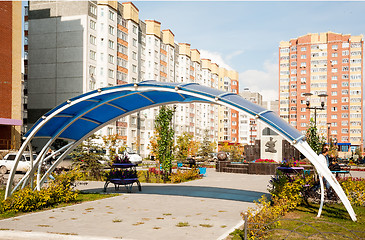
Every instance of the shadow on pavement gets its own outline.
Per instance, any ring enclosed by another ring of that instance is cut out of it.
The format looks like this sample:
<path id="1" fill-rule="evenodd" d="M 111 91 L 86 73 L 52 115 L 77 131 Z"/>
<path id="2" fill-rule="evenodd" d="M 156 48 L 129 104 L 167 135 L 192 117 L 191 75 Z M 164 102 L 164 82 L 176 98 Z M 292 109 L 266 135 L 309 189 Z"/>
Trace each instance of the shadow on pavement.
<path id="1" fill-rule="evenodd" d="M 228 200 L 247 202 L 252 202 L 259 199 L 263 195 L 267 195 L 267 193 L 263 192 L 244 190 L 226 188 L 214 187 L 197 186 L 165 185 L 142 185 L 142 190 L 140 193 L 135 185 L 134 187 L 133 185 L 132 194 L 152 194 L 161 195 L 178 196 L 195 197 Z M 115 190 L 113 185 L 107 188 L 107 193 L 127 193 L 126 189 L 122 186 L 120 186 L 119 190 Z M 83 192 L 103 192 L 103 189 L 99 188 L 83 190 Z"/>

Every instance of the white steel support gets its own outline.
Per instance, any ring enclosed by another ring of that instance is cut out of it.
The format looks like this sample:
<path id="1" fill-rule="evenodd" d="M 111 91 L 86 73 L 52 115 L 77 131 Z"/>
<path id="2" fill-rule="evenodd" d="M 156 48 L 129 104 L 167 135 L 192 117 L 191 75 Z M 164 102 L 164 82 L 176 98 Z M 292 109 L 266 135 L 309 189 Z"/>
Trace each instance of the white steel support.
<path id="1" fill-rule="evenodd" d="M 338 182 L 329 169 L 326 164 L 321 161 L 319 156 L 314 152 L 307 142 L 301 140 L 295 144 L 293 145 L 305 156 L 306 156 L 309 161 L 313 164 L 319 174 L 320 180 L 322 175 L 328 182 L 333 189 L 341 200 L 347 210 L 353 221 L 357 221 L 356 215 L 346 195 Z M 322 194 L 324 194 L 323 187 L 323 183 L 322 181 L 321 191 L 321 204 L 323 207 L 323 196 Z M 322 208 L 320 207 L 318 215 L 322 214 L 321 213 Z"/>
<path id="2" fill-rule="evenodd" d="M 33 167 L 34 167 L 33 163 L 34 159 L 33 158 L 33 154 L 32 147 L 30 143 L 28 143 L 28 147 L 30 154 L 30 170 L 27 171 L 33 171 Z M 31 175 L 30 178 L 30 184 L 31 189 L 33 189 L 34 181 L 34 175 Z"/>
<path id="3" fill-rule="evenodd" d="M 40 181 L 40 185 L 41 187 L 46 179 L 47 179 L 51 172 L 55 170 L 56 168 L 70 152 L 76 147 L 77 147 L 79 142 L 72 142 L 63 147 L 62 150 L 65 149 L 66 149 L 62 155 L 58 157 L 58 158 L 46 172 L 43 176 Z M 54 153 L 57 154 L 61 151 L 58 151 Z M 51 157 L 55 154 L 53 154 L 49 157 Z"/>

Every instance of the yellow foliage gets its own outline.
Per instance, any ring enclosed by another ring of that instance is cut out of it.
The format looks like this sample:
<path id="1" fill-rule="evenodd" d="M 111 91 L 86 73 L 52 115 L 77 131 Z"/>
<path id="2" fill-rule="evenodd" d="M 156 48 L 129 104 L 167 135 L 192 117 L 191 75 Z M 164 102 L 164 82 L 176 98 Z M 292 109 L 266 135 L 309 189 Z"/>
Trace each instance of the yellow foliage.
<path id="1" fill-rule="evenodd" d="M 358 206 L 365 206 L 365 180 L 360 178 L 354 178 L 350 177 L 348 178 L 339 180 L 340 183 L 351 204 Z"/>
<path id="2" fill-rule="evenodd" d="M 12 196 L 0 202 L 0 213 L 9 212 L 28 212 L 52 206 L 58 203 L 74 201 L 77 197 L 78 193 L 72 190 L 73 188 L 73 183 L 78 176 L 80 172 L 74 170 L 67 173 L 62 173 L 56 177 L 56 179 L 47 186 L 39 191 L 34 191 L 28 187 L 15 192 Z"/>

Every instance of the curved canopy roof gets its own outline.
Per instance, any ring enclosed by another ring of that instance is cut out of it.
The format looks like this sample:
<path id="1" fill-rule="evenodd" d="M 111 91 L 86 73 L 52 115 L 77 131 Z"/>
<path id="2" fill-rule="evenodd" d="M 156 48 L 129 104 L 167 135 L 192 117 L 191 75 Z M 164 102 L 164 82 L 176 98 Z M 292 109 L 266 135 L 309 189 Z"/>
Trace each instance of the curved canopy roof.
<path id="1" fill-rule="evenodd" d="M 193 83 L 171 83 L 152 81 L 145 81 L 137 84 L 128 84 L 105 88 L 92 91 L 71 99 L 61 104 L 50 111 L 40 118 L 32 128 L 26 133 L 25 137 L 48 138 L 61 138 L 78 141 L 87 135 L 118 119 L 124 115 L 128 115 L 134 112 L 155 106 L 176 103 L 200 102 L 215 103 L 236 108 L 236 110 L 242 110 L 258 118 L 266 123 L 276 131 L 280 132 L 290 141 L 296 141 L 304 137 L 294 128 L 281 119 L 277 114 L 253 103 L 246 100 L 237 94 L 225 92 Z"/>
<path id="2" fill-rule="evenodd" d="M 156 106 L 177 103 L 202 102 L 218 104 L 233 108 L 239 111 L 243 111 L 257 118 L 268 125 L 279 134 L 291 142 L 312 163 L 320 174 L 325 177 L 344 204 L 353 221 L 356 221 L 356 216 L 349 201 L 337 180 L 333 176 L 327 166 L 321 161 L 319 157 L 304 140 L 303 135 L 273 112 L 265 109 L 233 93 L 229 93 L 191 83 L 170 83 L 151 81 L 146 81 L 139 83 L 129 84 L 100 89 L 80 95 L 61 104 L 42 116 L 37 122 L 26 134 L 26 138 L 17 154 L 14 165 L 8 178 L 5 198 L 11 195 L 21 184 L 24 186 L 29 182 L 30 176 L 34 176 L 34 172 L 38 167 L 37 182 L 37 190 L 44 182 L 48 176 L 70 151 L 85 138 L 99 129 L 125 115 Z M 36 168 L 30 169 L 12 190 L 12 185 L 21 154 L 25 151 L 27 145 L 32 150 L 30 142 L 33 138 L 49 138 L 35 161 Z M 41 165 L 45 157 L 46 151 L 56 138 L 62 138 L 72 140 L 72 142 L 56 151 L 63 152 L 40 180 Z M 321 205 L 318 213 L 320 217 L 324 199 L 322 178 L 320 178 L 321 183 Z"/>

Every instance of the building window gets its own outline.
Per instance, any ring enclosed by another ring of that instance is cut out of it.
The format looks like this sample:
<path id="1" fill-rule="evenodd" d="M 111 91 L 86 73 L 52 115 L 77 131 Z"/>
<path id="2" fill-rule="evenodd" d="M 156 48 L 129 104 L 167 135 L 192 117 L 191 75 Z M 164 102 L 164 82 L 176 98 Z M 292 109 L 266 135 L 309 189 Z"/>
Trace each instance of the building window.
<path id="1" fill-rule="evenodd" d="M 109 11 L 109 19 L 113 21 L 114 21 L 114 13 L 111 11 Z"/>
<path id="2" fill-rule="evenodd" d="M 137 34 L 137 27 L 135 26 L 133 26 L 133 33 L 136 34 Z"/>
<path id="3" fill-rule="evenodd" d="M 133 46 L 136 47 L 137 47 L 137 40 L 133 38 Z"/>
<path id="4" fill-rule="evenodd" d="M 95 88 L 95 81 L 90 80 L 89 83 L 89 88 L 90 90 L 94 90 Z"/>
<path id="5" fill-rule="evenodd" d="M 96 37 L 92 35 L 90 35 L 90 44 L 96 45 Z"/>
<path id="6" fill-rule="evenodd" d="M 90 5 L 90 12 L 94 15 L 96 15 L 97 11 L 96 7 L 94 5 Z"/>
<path id="7" fill-rule="evenodd" d="M 109 25 L 109 34 L 114 35 L 114 27 Z"/>
<path id="8" fill-rule="evenodd" d="M 132 52 L 132 56 L 133 60 L 137 60 L 137 53 L 136 52 Z"/>
<path id="9" fill-rule="evenodd" d="M 95 60 L 96 60 L 96 52 L 91 50 L 90 51 L 90 59 Z"/>
<path id="10" fill-rule="evenodd" d="M 108 58 L 108 62 L 112 64 L 114 64 L 114 56 L 110 54 L 109 54 Z"/>
<path id="11" fill-rule="evenodd" d="M 92 20 L 90 20 L 90 28 L 94 30 L 96 30 L 96 22 Z"/>
<path id="12" fill-rule="evenodd" d="M 90 76 L 95 76 L 96 68 L 95 66 L 90 65 L 89 68 L 89 72 Z"/>
<path id="13" fill-rule="evenodd" d="M 332 45 L 332 49 L 337 50 L 338 49 L 338 45 Z"/>
<path id="14" fill-rule="evenodd" d="M 301 51 L 306 51 L 306 47 L 301 47 Z"/>
<path id="15" fill-rule="evenodd" d="M 132 65 L 132 69 L 134 73 L 137 73 L 137 66 L 136 65 Z"/>
<path id="16" fill-rule="evenodd" d="M 108 77 L 110 78 L 114 78 L 114 70 L 110 69 L 108 69 Z"/>
<path id="17" fill-rule="evenodd" d="M 109 40 L 108 44 L 110 45 L 108 45 L 110 49 L 114 49 L 114 42 L 110 40 Z"/>
<path id="18" fill-rule="evenodd" d="M 331 72 L 334 73 L 338 72 L 337 71 L 337 68 L 332 68 Z"/>

